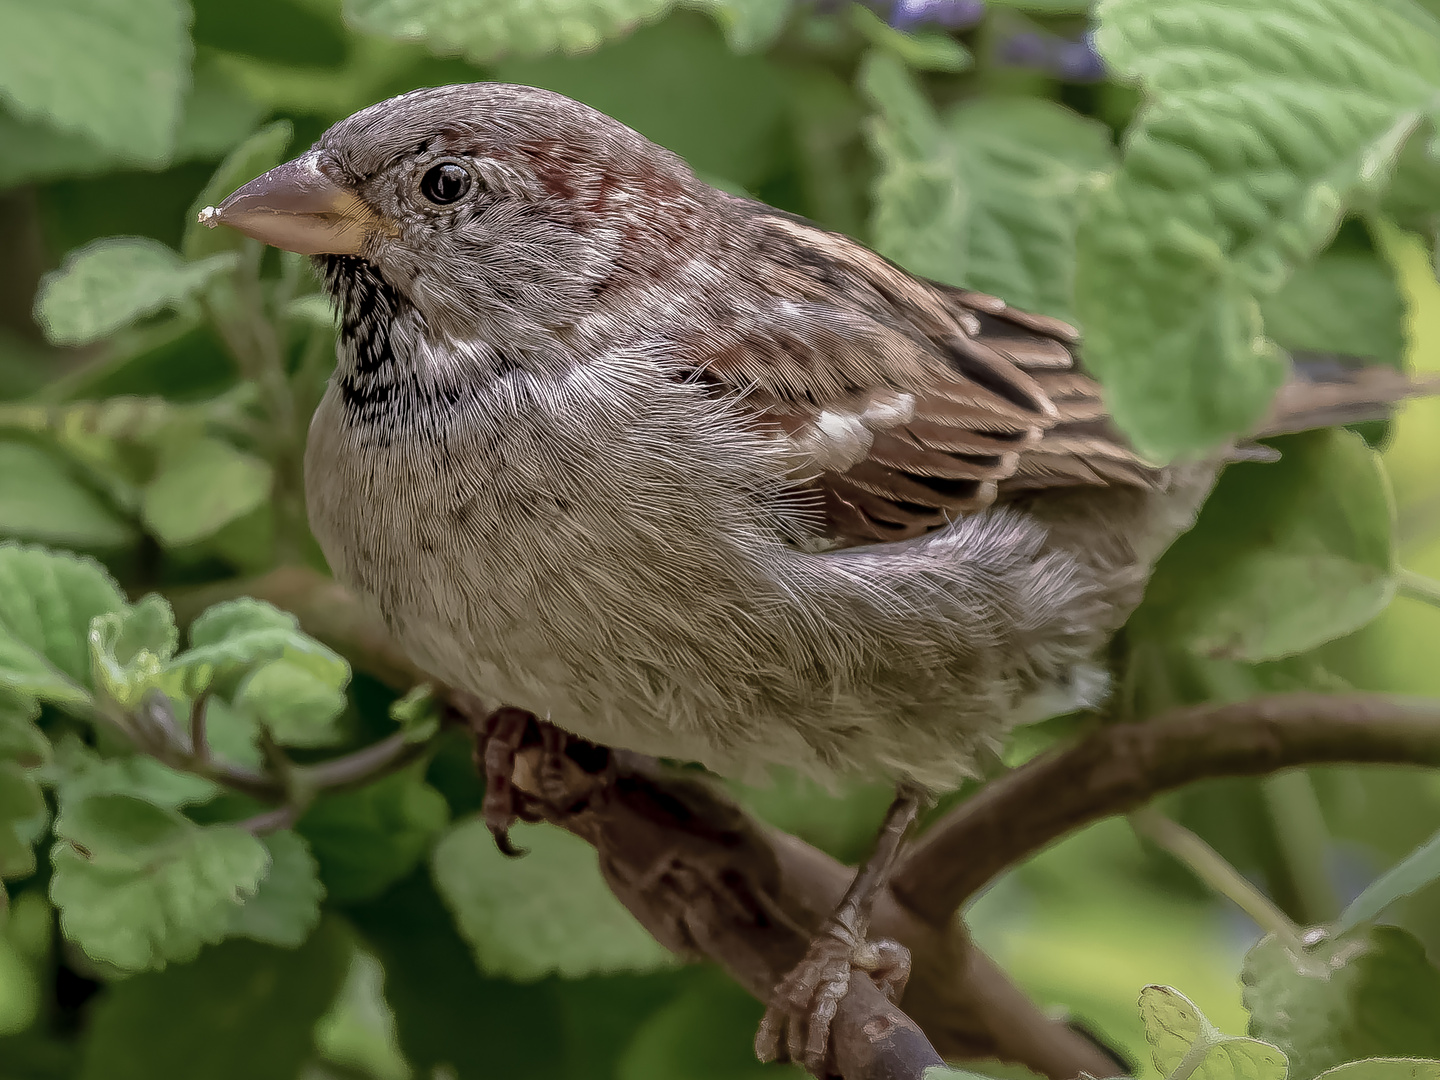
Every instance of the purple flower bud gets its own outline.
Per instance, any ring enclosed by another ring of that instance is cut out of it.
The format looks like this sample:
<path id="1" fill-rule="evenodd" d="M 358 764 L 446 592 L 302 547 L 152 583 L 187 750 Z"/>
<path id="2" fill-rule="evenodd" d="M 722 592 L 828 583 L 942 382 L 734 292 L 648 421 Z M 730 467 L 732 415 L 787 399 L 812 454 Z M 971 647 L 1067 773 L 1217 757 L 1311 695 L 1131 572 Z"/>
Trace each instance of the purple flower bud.
<path id="1" fill-rule="evenodd" d="M 1017 66 L 1030 67 L 1047 67 L 1053 58 L 1052 39 L 1040 33 L 1027 31 L 1014 34 L 1003 42 L 1000 52 L 1000 57 L 1003 61 Z"/>
<path id="2" fill-rule="evenodd" d="M 927 23 L 953 30 L 968 28 L 981 20 L 985 13 L 985 3 L 981 0 L 895 0 L 889 16 L 890 25 L 898 29 L 907 31 Z"/>
<path id="3" fill-rule="evenodd" d="M 1106 76 L 1106 69 L 1103 60 L 1095 49 L 1092 35 L 1088 34 L 1078 41 L 1062 41 L 1059 45 L 1056 54 L 1055 70 L 1064 80 L 1075 82 L 1090 82 L 1103 80 Z"/>
<path id="4" fill-rule="evenodd" d="M 1033 31 L 1025 31 L 1013 35 L 1002 43 L 999 53 L 1000 61 L 1016 66 L 1042 70 L 1070 82 L 1091 82 L 1103 80 L 1106 76 L 1105 64 L 1095 48 L 1092 34 L 1087 34 L 1079 40 L 1071 40 Z"/>

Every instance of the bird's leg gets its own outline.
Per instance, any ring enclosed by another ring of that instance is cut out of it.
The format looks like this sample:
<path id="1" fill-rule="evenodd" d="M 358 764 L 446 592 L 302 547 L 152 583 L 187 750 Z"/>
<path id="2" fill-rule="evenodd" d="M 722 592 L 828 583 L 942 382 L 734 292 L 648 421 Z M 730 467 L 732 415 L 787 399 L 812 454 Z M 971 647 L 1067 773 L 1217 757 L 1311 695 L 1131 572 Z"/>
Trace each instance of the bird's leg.
<path id="1" fill-rule="evenodd" d="M 517 795 L 513 780 L 517 752 L 521 749 L 534 716 L 520 709 L 505 707 L 493 711 L 474 727 L 475 735 L 474 758 L 476 768 L 484 778 L 485 788 L 481 813 L 500 851 L 507 856 L 517 856 L 524 853 L 509 840 L 509 830 L 518 818 Z"/>
<path id="2" fill-rule="evenodd" d="M 838 906 L 814 938 L 803 960 L 777 985 L 755 1038 L 756 1054 L 764 1062 L 778 1058 L 783 1035 L 788 1056 L 818 1076 L 826 1058 L 831 1024 L 855 969 L 866 972 L 892 1003 L 903 991 L 910 969 L 909 953 L 900 943 L 886 939 L 870 942 L 867 937 L 875 901 L 887 884 L 903 841 L 920 808 L 924 796 L 918 788 L 902 783 L 883 821 L 873 853 L 859 869 Z"/>

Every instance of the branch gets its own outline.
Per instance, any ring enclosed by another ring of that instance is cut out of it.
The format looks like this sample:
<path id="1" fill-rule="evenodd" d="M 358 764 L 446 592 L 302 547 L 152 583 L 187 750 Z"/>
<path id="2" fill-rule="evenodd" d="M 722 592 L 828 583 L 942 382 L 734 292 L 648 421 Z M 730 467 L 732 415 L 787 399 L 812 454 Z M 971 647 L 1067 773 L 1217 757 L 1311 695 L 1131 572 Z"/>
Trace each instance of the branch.
<path id="1" fill-rule="evenodd" d="M 1072 746 L 1046 754 L 991 782 L 927 831 L 906 855 L 891 882 L 895 894 L 926 920 L 941 924 L 1000 872 L 1057 839 L 1089 823 L 1135 809 L 1160 794 L 1201 779 L 1268 774 L 1289 767 L 1327 763 L 1368 763 L 1440 766 L 1440 702 L 1375 695 L 1296 693 L 1261 697 L 1238 703 L 1177 709 L 1143 723 L 1123 723 L 1102 727 Z"/>
<path id="2" fill-rule="evenodd" d="M 302 805 L 319 792 L 341 790 L 367 784 L 397 771 L 422 757 L 430 749 L 431 741 L 414 741 L 401 731 L 349 754 L 307 765 L 286 762 L 283 768 L 256 770 L 212 757 L 206 743 L 192 741 L 204 732 L 203 707 L 191 712 L 189 731 L 181 739 L 171 700 L 159 693 L 148 695 L 134 715 L 136 722 L 127 728 L 138 739 L 141 749 L 172 768 L 199 776 L 258 801 L 277 804 L 292 814 L 303 809 L 292 796 L 303 792 Z M 271 820 L 284 821 L 282 816 L 267 814 L 253 820 L 254 827 L 264 832 Z M 277 746 L 267 756 L 284 758 Z"/>
<path id="3" fill-rule="evenodd" d="M 782 977 L 802 958 L 813 934 L 841 897 L 855 872 L 796 838 L 757 823 L 728 796 L 703 778 L 669 769 L 644 756 L 611 751 L 612 766 L 602 775 L 587 773 L 566 757 L 560 782 L 541 766 L 541 747 L 520 751 L 514 774 L 515 786 L 526 796 L 525 816 L 542 818 L 592 843 L 610 888 L 658 940 L 680 955 L 705 955 L 719 963 L 749 992 L 764 1002 Z M 1052 1019 L 1025 998 L 969 940 L 959 923 L 926 926 L 885 894 L 877 908 L 872 931 L 909 947 L 915 964 L 901 1010 L 888 1002 L 864 975 L 856 975 L 831 1027 L 835 1066 L 846 1080 L 916 1080 L 943 1059 L 1002 1059 L 1058 1080 L 1081 1074 L 1116 1075 L 1118 1065 L 1085 1038 Z"/>

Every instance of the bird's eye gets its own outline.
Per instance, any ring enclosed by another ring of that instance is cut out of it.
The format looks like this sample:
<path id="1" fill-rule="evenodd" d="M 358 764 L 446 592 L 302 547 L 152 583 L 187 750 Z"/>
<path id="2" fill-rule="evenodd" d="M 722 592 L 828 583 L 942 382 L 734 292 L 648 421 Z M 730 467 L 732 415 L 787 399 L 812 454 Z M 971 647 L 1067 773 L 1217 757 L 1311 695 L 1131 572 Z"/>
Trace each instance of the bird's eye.
<path id="1" fill-rule="evenodd" d="M 430 201 L 438 205 L 452 204 L 461 198 L 469 191 L 472 181 L 469 173 L 458 164 L 447 162 L 436 165 L 426 172 L 420 181 L 420 191 Z"/>

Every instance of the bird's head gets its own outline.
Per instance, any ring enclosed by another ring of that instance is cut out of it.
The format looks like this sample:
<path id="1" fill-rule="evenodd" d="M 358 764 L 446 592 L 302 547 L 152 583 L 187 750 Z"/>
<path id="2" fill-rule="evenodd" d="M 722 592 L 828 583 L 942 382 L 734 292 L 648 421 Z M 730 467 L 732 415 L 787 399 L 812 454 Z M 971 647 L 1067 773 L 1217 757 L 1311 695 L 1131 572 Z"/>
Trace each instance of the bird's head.
<path id="1" fill-rule="evenodd" d="M 280 248 L 315 256 L 325 265 L 327 282 L 344 310 L 354 275 L 378 275 L 392 294 L 418 311 L 430 336 L 542 336 L 573 323 L 593 308 L 595 295 L 622 276 L 657 273 L 685 247 L 681 232 L 708 190 L 680 159 L 593 109 L 547 90 L 499 84 L 470 84 L 419 90 L 374 105 L 336 124 L 306 153 L 250 182 L 200 216 L 207 225 L 225 225 Z"/>

